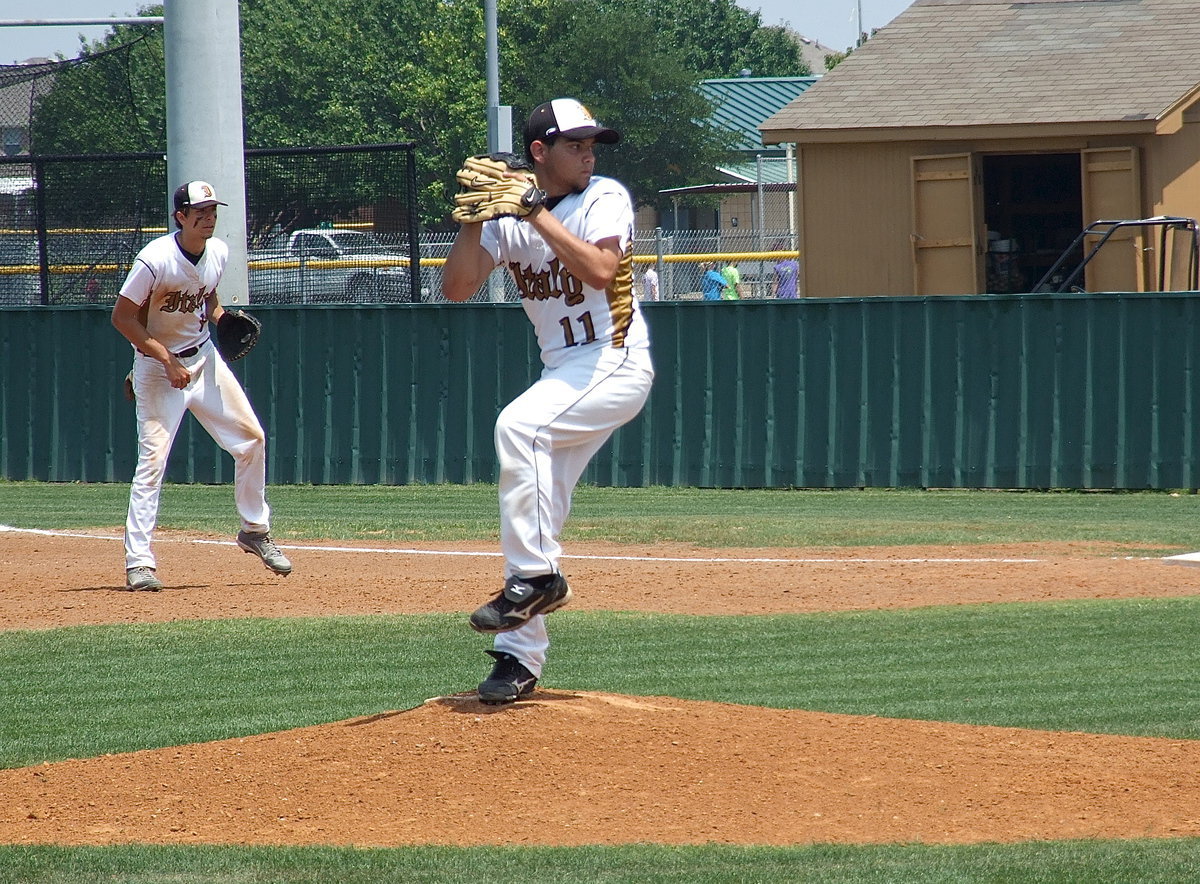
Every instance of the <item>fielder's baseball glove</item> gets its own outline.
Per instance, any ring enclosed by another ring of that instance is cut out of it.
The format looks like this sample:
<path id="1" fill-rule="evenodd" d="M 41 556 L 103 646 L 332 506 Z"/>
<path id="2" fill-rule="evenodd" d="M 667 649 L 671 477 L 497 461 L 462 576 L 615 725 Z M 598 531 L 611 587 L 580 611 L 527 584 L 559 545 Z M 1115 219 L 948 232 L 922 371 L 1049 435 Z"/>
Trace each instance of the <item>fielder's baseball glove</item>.
<path id="1" fill-rule="evenodd" d="M 538 187 L 532 166 L 527 160 L 512 153 L 498 152 L 468 157 L 455 176 L 462 189 L 455 197 L 455 206 L 451 216 L 457 223 L 476 222 L 509 216 L 524 218 L 545 202 L 546 193 Z"/>
<path id="2" fill-rule="evenodd" d="M 261 322 L 242 310 L 225 310 L 217 323 L 216 347 L 226 362 L 235 361 L 245 356 L 257 344 L 261 331 Z"/>

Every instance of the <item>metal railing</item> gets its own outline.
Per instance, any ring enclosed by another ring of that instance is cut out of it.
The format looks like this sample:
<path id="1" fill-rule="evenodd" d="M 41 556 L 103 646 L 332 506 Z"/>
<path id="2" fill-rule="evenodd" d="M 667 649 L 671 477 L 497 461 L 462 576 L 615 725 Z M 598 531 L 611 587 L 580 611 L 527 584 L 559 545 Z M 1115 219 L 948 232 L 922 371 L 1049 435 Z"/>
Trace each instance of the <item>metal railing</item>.
<path id="1" fill-rule="evenodd" d="M 1157 248 L 1145 247 L 1145 252 L 1152 252 L 1156 267 L 1157 291 L 1180 290 L 1195 290 L 1200 287 L 1200 236 L 1196 219 L 1171 216 L 1158 216 L 1144 219 L 1099 220 L 1087 225 L 1033 288 L 1035 292 L 1051 291 L 1056 292 L 1084 292 L 1086 288 L 1077 284 L 1083 277 L 1085 269 L 1117 232 L 1124 230 L 1149 230 L 1156 227 L 1159 232 Z M 1172 233 L 1183 233 L 1184 247 L 1175 247 Z M 1088 237 L 1099 237 L 1084 255 L 1083 248 Z M 1073 261 L 1075 266 L 1068 275 L 1063 272 Z M 1181 260 L 1184 267 L 1176 266 Z"/>
<path id="2" fill-rule="evenodd" d="M 658 275 L 659 301 L 698 300 L 702 298 L 700 281 L 704 274 L 704 265 L 710 262 L 722 266 L 732 263 L 738 267 L 741 278 L 741 299 L 774 298 L 775 263 L 788 258 L 797 259 L 791 232 L 778 230 L 734 232 L 714 230 L 691 230 L 669 231 L 658 229 L 635 231 L 634 246 L 635 283 L 640 298 L 646 268 L 653 267 Z M 453 234 L 429 233 L 421 235 L 421 301 L 440 302 L 442 269 L 453 240 Z M 476 302 L 517 300 L 518 292 L 508 273 L 497 270 L 492 284 L 483 286 L 470 301 Z M 759 242 L 770 244 L 769 251 L 758 248 Z"/>
<path id="3" fill-rule="evenodd" d="M 286 249 L 286 233 L 252 239 L 248 253 L 252 303 L 385 303 L 401 301 L 442 302 L 442 269 L 453 241 L 451 233 L 418 234 L 419 261 L 414 279 L 405 232 L 379 232 L 373 222 L 340 222 L 315 230 L 359 233 L 378 248 L 340 256 Z M 0 229 L 0 305 L 107 303 L 113 300 L 139 248 L 167 228 L 144 224 L 124 227 L 47 229 L 43 238 L 33 229 Z M 774 264 L 797 254 L 787 249 L 754 250 L 748 236 L 701 230 L 673 231 L 657 230 L 636 232 L 634 244 L 635 281 L 641 298 L 646 268 L 654 268 L 658 276 L 658 301 L 701 300 L 700 282 L 707 262 L 722 266 L 732 263 L 740 269 L 742 299 L 761 299 L 774 297 Z M 483 286 L 471 301 L 517 301 L 517 289 L 508 273 L 498 269 L 491 284 Z M 786 243 L 791 239 L 786 232 L 773 231 L 764 241 Z"/>

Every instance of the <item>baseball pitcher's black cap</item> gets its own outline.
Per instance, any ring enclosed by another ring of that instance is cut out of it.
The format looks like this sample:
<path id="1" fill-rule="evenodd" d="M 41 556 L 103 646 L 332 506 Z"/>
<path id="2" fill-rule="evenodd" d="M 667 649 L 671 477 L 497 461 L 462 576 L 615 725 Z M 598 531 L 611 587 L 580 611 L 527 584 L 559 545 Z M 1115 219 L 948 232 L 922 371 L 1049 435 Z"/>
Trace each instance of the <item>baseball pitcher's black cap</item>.
<path id="1" fill-rule="evenodd" d="M 174 193 L 174 208 L 176 212 L 189 208 L 200 208 L 213 205 L 229 205 L 217 199 L 214 188 L 208 182 L 196 180 L 181 185 Z"/>
<path id="2" fill-rule="evenodd" d="M 570 139 L 594 138 L 599 143 L 614 144 L 620 141 L 620 133 L 599 123 L 584 105 L 572 98 L 558 98 L 540 105 L 531 112 L 524 129 L 524 145 L 527 156 L 533 141 L 544 141 L 548 138 L 561 136 Z"/>

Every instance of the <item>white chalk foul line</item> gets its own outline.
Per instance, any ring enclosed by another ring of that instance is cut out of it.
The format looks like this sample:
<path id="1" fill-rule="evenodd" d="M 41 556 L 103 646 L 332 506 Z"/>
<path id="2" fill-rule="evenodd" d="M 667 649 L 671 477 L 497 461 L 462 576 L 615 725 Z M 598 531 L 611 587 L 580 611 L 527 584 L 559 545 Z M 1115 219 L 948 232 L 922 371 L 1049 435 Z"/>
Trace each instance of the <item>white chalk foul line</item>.
<path id="1" fill-rule="evenodd" d="M 1192 566 L 1200 566 L 1200 551 L 1190 553 L 1175 555 L 1164 558 L 1163 561 L 1169 564 Z"/>
<path id="2" fill-rule="evenodd" d="M 564 558 L 603 561 L 627 561 L 712 564 L 719 563 L 742 564 L 1016 564 L 1039 564 L 1042 560 L 1034 558 L 931 558 L 799 557 L 795 558 L 695 556 L 578 555 L 564 554 Z M 393 555 L 500 558 L 500 552 L 358 547 L 315 545 L 276 544 L 284 549 Z M 26 533 L 48 536 L 97 540 L 122 541 L 123 537 L 54 530 L 18 528 L 0 524 L 0 532 Z M 156 543 L 185 543 L 234 546 L 234 541 L 203 539 L 185 539 L 165 538 L 155 540 Z"/>
<path id="3" fill-rule="evenodd" d="M 693 556 L 576 555 L 564 553 L 563 558 L 586 560 L 716 564 L 720 563 L 743 564 L 1036 564 L 1046 561 L 1038 558 L 974 557 L 939 558 L 801 557 L 797 558 Z M 500 558 L 502 554 L 495 551 L 470 551 L 284 544 L 276 543 L 282 549 L 393 555 Z M 96 540 L 122 541 L 123 537 L 54 530 L 21 528 L 0 524 L 0 533 L 7 532 Z M 1145 556 L 1122 556 L 1108 557 L 1113 561 L 1161 561 L 1166 563 L 1200 566 L 1200 552 L 1167 557 Z M 154 543 L 184 543 L 235 546 L 235 541 L 197 538 L 191 539 L 159 538 Z"/>

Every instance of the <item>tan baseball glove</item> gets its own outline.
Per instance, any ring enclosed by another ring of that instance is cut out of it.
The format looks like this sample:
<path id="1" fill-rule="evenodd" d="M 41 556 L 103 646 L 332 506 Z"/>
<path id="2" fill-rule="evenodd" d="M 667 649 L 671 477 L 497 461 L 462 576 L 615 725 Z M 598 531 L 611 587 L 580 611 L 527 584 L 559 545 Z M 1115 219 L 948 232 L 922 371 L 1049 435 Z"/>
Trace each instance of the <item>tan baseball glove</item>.
<path id="1" fill-rule="evenodd" d="M 527 160 L 512 153 L 498 152 L 468 157 L 455 176 L 462 190 L 454 196 L 455 206 L 451 217 L 458 223 L 478 222 L 503 217 L 524 218 L 545 202 L 546 193 L 538 187 L 532 166 Z"/>

